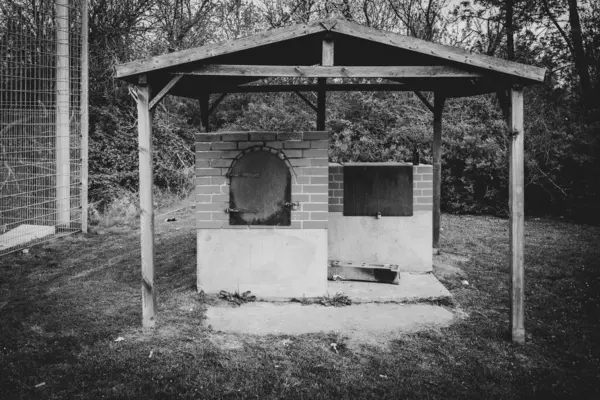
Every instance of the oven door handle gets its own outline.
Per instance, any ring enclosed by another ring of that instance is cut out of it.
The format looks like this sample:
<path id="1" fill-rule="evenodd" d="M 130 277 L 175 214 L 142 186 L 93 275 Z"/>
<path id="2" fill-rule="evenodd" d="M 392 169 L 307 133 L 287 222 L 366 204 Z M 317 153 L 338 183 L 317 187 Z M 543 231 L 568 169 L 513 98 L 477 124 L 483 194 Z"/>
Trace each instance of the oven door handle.
<path id="1" fill-rule="evenodd" d="M 226 210 L 225 208 L 225 213 L 258 213 L 258 210 L 254 209 L 247 209 L 231 208 L 227 208 Z"/>

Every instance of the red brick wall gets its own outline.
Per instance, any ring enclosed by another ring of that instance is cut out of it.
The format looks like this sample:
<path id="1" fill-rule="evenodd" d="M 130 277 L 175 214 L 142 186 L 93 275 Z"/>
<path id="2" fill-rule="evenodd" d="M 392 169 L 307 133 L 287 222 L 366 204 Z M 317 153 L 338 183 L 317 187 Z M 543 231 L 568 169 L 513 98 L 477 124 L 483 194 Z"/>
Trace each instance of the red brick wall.
<path id="1" fill-rule="evenodd" d="M 218 229 L 222 228 L 233 229 L 326 229 L 328 218 L 328 133 L 320 131 L 308 132 L 227 132 L 196 135 L 196 224 L 198 229 Z M 226 175 L 233 161 L 246 149 L 252 147 L 263 147 L 267 150 L 281 152 L 285 155 L 292 177 L 292 201 L 301 203 L 297 210 L 292 210 L 292 226 L 237 225 L 229 226 L 229 216 L 225 211 L 229 206 L 229 180 Z"/>
<path id="2" fill-rule="evenodd" d="M 432 211 L 433 199 L 432 187 L 433 183 L 433 173 L 431 165 L 418 165 L 413 167 L 413 211 Z M 329 163 L 329 188 L 328 192 L 329 200 L 329 212 L 343 212 L 343 165 L 336 163 Z"/>
<path id="3" fill-rule="evenodd" d="M 343 165 L 336 163 L 329 163 L 329 212 L 343 212 Z"/>
<path id="4" fill-rule="evenodd" d="M 413 167 L 413 211 L 432 211 L 433 203 L 433 174 L 432 165 L 419 165 Z"/>

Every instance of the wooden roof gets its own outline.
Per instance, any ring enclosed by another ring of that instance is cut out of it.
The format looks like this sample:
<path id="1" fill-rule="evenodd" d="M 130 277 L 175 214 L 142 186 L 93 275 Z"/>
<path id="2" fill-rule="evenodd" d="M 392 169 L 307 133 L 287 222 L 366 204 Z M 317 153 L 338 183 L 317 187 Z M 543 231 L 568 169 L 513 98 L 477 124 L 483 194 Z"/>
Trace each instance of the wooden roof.
<path id="1" fill-rule="evenodd" d="M 196 98 L 199 90 L 206 92 L 263 91 L 282 91 L 287 90 L 281 85 L 271 88 L 261 85 L 262 89 L 248 83 L 273 76 L 308 78 L 320 77 L 339 78 L 383 78 L 393 81 L 396 85 L 380 85 L 382 90 L 444 90 L 450 95 L 466 95 L 497 91 L 501 88 L 516 84 L 523 85 L 543 82 L 545 69 L 488 56 L 471 53 L 462 49 L 434 43 L 395 33 L 375 29 L 342 20 L 322 20 L 263 32 L 247 37 L 166 54 L 150 58 L 121 64 L 116 67 L 117 77 L 136 84 L 140 75 L 145 75 L 148 81 L 164 88 L 169 82 L 174 82 L 169 89 L 171 94 Z M 333 63 L 323 64 L 323 41 L 334 42 Z M 343 89 L 327 85 L 333 90 L 347 90 L 353 87 L 348 85 Z M 371 90 L 377 90 L 377 85 L 371 85 Z"/>

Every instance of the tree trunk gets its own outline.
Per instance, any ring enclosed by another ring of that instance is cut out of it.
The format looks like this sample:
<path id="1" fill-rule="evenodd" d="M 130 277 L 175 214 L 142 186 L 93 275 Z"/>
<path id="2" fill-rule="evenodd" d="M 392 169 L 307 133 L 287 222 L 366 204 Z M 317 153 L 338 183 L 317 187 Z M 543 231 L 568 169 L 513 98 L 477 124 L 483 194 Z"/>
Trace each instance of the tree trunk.
<path id="1" fill-rule="evenodd" d="M 514 38 L 513 19 L 513 0 L 506 0 L 506 21 L 507 43 L 507 59 L 511 61 L 515 59 Z"/>
<path id="2" fill-rule="evenodd" d="M 574 62 L 580 78 L 580 84 L 584 102 L 584 105 L 589 106 L 591 103 L 592 92 L 589 71 L 584 48 L 580 21 L 577 4 L 577 0 L 569 0 L 569 20 L 571 28 L 571 38 L 574 51 Z"/>

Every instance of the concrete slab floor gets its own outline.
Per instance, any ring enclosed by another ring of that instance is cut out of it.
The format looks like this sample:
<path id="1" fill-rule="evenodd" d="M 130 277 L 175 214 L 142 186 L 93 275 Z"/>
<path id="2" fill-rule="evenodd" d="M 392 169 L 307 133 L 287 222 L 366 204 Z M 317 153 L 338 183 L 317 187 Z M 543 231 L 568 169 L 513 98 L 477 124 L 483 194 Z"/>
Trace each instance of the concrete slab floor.
<path id="1" fill-rule="evenodd" d="M 445 308 L 437 306 L 418 304 L 361 304 L 345 307 L 326 307 L 318 305 L 303 305 L 296 303 L 274 303 L 259 302 L 245 304 L 236 308 L 228 307 L 212 307 L 207 310 L 207 319 L 204 323 L 211 326 L 214 331 L 260 335 L 273 334 L 283 334 L 292 335 L 325 332 L 333 332 L 349 337 L 350 342 L 371 344 L 375 345 L 382 344 L 403 333 L 413 332 L 424 329 L 448 325 L 453 317 L 453 313 Z"/>
<path id="2" fill-rule="evenodd" d="M 328 295 L 333 296 L 337 293 L 342 293 L 349 297 L 354 303 L 387 302 L 394 302 L 398 303 L 422 301 L 425 300 L 443 300 L 451 298 L 451 294 L 437 279 L 433 274 L 417 274 L 400 272 L 399 285 L 369 282 L 347 281 L 328 281 Z"/>

